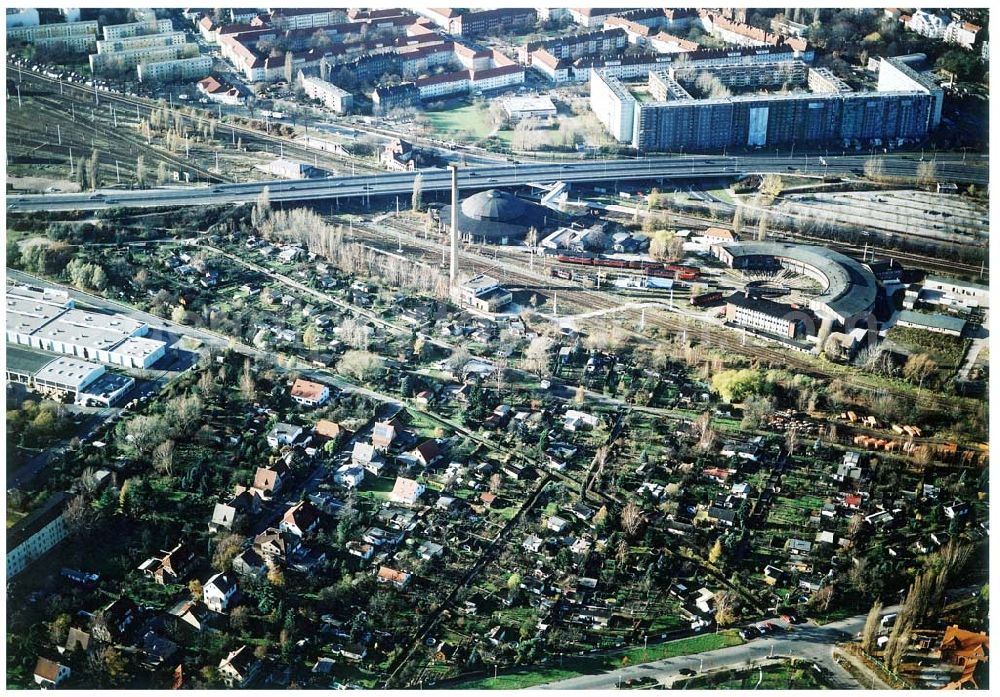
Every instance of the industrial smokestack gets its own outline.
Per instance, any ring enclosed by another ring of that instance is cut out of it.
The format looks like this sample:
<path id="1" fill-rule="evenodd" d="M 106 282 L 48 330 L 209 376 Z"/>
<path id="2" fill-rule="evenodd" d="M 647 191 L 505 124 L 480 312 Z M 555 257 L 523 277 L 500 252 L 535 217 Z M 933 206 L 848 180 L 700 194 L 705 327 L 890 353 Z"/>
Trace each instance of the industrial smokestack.
<path id="1" fill-rule="evenodd" d="M 457 174 L 458 168 L 457 164 L 452 163 L 448 166 L 451 168 L 451 191 L 452 195 L 451 208 L 451 229 L 450 252 L 449 289 L 456 286 L 457 267 L 458 237 L 457 214 L 459 204 L 458 195 L 458 178 Z"/>

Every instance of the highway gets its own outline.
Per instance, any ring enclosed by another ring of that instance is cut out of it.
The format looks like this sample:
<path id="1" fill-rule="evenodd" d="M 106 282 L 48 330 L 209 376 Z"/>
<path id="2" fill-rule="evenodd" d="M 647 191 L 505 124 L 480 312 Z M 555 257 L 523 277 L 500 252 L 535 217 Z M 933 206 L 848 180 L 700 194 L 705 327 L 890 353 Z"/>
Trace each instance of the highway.
<path id="1" fill-rule="evenodd" d="M 464 190 L 519 186 L 531 183 L 624 181 L 631 180 L 734 178 L 755 173 L 839 175 L 861 172 L 869 156 L 863 154 L 821 157 L 814 155 L 689 156 L 596 160 L 568 163 L 535 163 L 466 167 L 459 169 L 459 187 Z M 7 197 L 7 212 L 75 210 L 94 210 L 112 207 L 130 208 L 197 205 L 216 205 L 251 202 L 267 187 L 271 202 L 359 199 L 411 193 L 417 171 L 319 179 L 138 190 L 107 189 L 91 193 L 45 194 Z M 937 155 L 936 175 L 939 180 L 988 185 L 989 176 L 987 155 Z M 892 176 L 915 176 L 919 162 L 915 155 L 892 154 L 884 156 L 886 174 Z M 450 173 L 447 169 L 432 168 L 420 170 L 423 191 L 440 191 L 450 189 Z"/>

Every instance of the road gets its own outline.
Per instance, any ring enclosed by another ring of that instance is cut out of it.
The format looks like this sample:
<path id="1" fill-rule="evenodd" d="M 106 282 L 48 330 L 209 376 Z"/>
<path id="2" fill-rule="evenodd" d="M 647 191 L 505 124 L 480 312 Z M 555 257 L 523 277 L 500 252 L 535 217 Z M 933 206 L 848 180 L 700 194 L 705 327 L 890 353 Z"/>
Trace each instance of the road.
<path id="1" fill-rule="evenodd" d="M 826 166 L 821 165 L 818 157 L 809 155 L 789 156 L 695 156 L 597 160 L 568 163 L 530 163 L 460 168 L 459 187 L 468 190 L 526 185 L 530 183 L 583 182 L 724 177 L 737 177 L 753 173 L 843 174 L 862 169 L 868 157 L 864 155 L 828 156 Z M 126 191 L 109 189 L 92 193 L 42 194 L 7 197 L 8 212 L 102 209 L 110 207 L 136 208 L 165 206 L 216 205 L 252 202 L 267 187 L 271 202 L 353 199 L 412 193 L 416 171 L 307 180 L 224 184 L 207 187 L 184 187 Z M 941 154 L 937 159 L 938 180 L 988 184 L 987 156 L 969 156 L 966 163 L 960 155 Z M 891 154 L 883 157 L 887 174 L 895 176 L 915 176 L 918 162 L 912 155 Z M 420 170 L 423 191 L 442 191 L 450 188 L 450 172 L 440 167 Z"/>
<path id="2" fill-rule="evenodd" d="M 585 675 L 539 686 L 539 689 L 614 689 L 622 682 L 631 678 L 653 677 L 667 686 L 682 676 L 680 670 L 685 669 L 701 672 L 728 667 L 738 667 L 766 661 L 769 656 L 789 656 L 814 662 L 832 674 L 833 687 L 841 689 L 859 689 L 863 687 L 834 659 L 833 652 L 835 644 L 851 638 L 865 626 L 866 613 L 821 626 L 811 622 L 796 625 L 790 630 L 750 641 L 744 644 L 702 653 L 637 665 L 597 675 Z M 898 612 L 898 605 L 883 609 L 883 614 Z M 777 618 L 768 621 L 783 627 L 788 625 Z"/>

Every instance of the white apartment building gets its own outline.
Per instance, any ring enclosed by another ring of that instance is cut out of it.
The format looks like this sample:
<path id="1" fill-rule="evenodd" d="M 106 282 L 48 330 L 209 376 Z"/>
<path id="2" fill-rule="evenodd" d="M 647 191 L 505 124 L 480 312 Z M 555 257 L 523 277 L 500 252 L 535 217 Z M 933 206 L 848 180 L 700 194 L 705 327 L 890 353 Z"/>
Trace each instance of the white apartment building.
<path id="1" fill-rule="evenodd" d="M 59 43 L 69 50 L 80 52 L 92 50 L 96 44 L 98 32 L 98 21 L 93 21 L 7 28 L 7 39 L 8 43 L 15 41 L 33 44 L 39 47 L 47 47 Z"/>
<path id="2" fill-rule="evenodd" d="M 149 34 L 173 32 L 172 20 L 168 19 L 156 20 L 154 17 L 143 21 L 114 25 L 108 25 L 104 27 L 104 40 L 113 40 Z"/>
<path id="3" fill-rule="evenodd" d="M 154 62 L 142 63 L 137 66 L 139 81 L 156 80 L 176 80 L 203 77 L 212 71 L 212 59 L 208 56 L 197 56 L 199 57 Z"/>
<path id="4" fill-rule="evenodd" d="M 68 493 L 62 492 L 52 496 L 35 511 L 8 529 L 7 538 L 6 571 L 8 580 L 25 569 L 27 565 L 39 558 L 65 538 L 67 533 L 63 512 L 66 501 L 69 497 Z"/>
<path id="5" fill-rule="evenodd" d="M 591 108 L 593 112 L 614 138 L 620 142 L 627 142 L 632 136 L 636 105 L 636 99 L 622 84 L 619 79 L 608 70 L 591 70 Z"/>
<path id="6" fill-rule="evenodd" d="M 917 10 L 912 16 L 907 26 L 909 29 L 921 35 L 931 38 L 939 39 L 944 38 L 945 32 L 950 20 L 939 15 L 930 13 L 923 10 Z"/>
<path id="7" fill-rule="evenodd" d="M 183 44 L 180 45 L 152 46 L 125 51 L 110 53 L 98 53 L 90 54 L 89 59 L 91 70 L 96 73 L 103 70 L 122 71 L 134 68 L 140 64 L 174 60 L 191 57 L 192 52 L 197 53 L 197 46 L 193 44 Z"/>
<path id="8" fill-rule="evenodd" d="M 169 32 L 160 34 L 145 35 L 114 40 L 101 40 L 96 42 L 97 54 L 125 52 L 148 48 L 184 45 L 187 41 L 185 32 Z"/>
<path id="9" fill-rule="evenodd" d="M 327 108 L 339 115 L 348 113 L 353 106 L 353 97 L 351 93 L 329 82 L 313 77 L 305 77 L 300 74 L 301 84 L 308 98 L 321 100 Z"/>
<path id="10" fill-rule="evenodd" d="M 967 22 L 957 21 L 949 24 L 945 30 L 943 37 L 946 42 L 960 45 L 968 50 L 972 50 L 981 27 Z"/>

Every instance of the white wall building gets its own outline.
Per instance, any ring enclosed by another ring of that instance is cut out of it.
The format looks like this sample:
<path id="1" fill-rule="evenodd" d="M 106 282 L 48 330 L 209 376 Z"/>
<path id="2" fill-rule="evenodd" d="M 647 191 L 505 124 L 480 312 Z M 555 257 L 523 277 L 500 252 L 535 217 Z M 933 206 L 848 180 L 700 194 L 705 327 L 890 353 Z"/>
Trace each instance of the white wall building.
<path id="1" fill-rule="evenodd" d="M 923 10 L 917 10 L 912 16 L 907 26 L 909 29 L 921 35 L 931 38 L 939 39 L 944 38 L 945 32 L 950 22 L 950 20 L 939 15 L 930 13 Z"/>
<path id="2" fill-rule="evenodd" d="M 636 103 L 636 99 L 619 80 L 606 70 L 591 71 L 591 108 L 597 117 L 615 139 L 620 142 L 631 142 L 632 138 Z"/>
<path id="3" fill-rule="evenodd" d="M 313 77 L 301 76 L 301 83 L 306 95 L 311 99 L 320 99 L 327 108 L 339 115 L 348 113 L 353 106 L 353 97 L 351 93 L 329 82 Z"/>
<path id="4" fill-rule="evenodd" d="M 199 57 L 144 63 L 139 64 L 137 70 L 139 81 L 160 80 L 178 80 L 203 77 L 212 71 L 212 59 L 208 56 L 197 56 Z"/>

